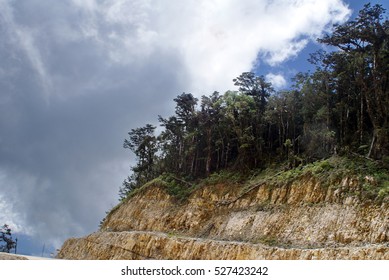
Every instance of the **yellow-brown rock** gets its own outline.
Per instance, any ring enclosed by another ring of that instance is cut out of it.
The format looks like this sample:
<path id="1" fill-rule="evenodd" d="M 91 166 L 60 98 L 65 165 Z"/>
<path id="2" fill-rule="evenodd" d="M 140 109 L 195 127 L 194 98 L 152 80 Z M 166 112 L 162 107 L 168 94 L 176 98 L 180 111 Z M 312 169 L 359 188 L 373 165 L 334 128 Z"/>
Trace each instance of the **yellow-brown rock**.
<path id="1" fill-rule="evenodd" d="M 177 203 L 161 186 L 151 185 L 121 204 L 108 214 L 100 231 L 82 238 L 73 238 L 66 241 L 58 254 L 58 258 L 73 259 L 376 259 L 389 259 L 389 205 L 385 202 L 361 202 L 352 190 L 358 185 L 353 178 L 344 178 L 338 188 L 324 187 L 312 177 L 306 176 L 281 186 L 263 184 L 244 190 L 235 185 L 218 185 L 206 186 L 196 190 L 184 204 Z"/>

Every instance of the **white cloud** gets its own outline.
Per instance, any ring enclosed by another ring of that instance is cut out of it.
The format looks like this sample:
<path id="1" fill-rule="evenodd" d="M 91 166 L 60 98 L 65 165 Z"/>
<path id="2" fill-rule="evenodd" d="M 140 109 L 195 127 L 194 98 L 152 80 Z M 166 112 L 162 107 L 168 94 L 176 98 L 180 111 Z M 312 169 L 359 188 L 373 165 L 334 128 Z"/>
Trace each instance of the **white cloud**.
<path id="1" fill-rule="evenodd" d="M 300 51 L 307 45 L 309 41 L 306 39 L 300 39 L 302 40 L 291 41 L 286 43 L 280 47 L 275 47 L 273 50 L 264 52 L 264 56 L 263 54 L 264 59 L 269 65 L 274 66 L 279 64 L 293 57 L 297 56 Z"/>
<path id="2" fill-rule="evenodd" d="M 283 75 L 279 74 L 276 74 L 270 73 L 266 75 L 266 80 L 269 81 L 276 90 L 284 88 L 287 84 L 286 80 Z"/>
<path id="3" fill-rule="evenodd" d="M 0 227 L 6 224 L 10 226 L 12 230 L 17 231 L 22 231 L 22 226 L 18 225 L 14 223 L 19 220 L 19 219 L 16 214 L 12 210 L 12 205 L 6 201 L 9 201 L 3 197 L 5 196 L 0 194 L 0 218 L 1 224 L 0 222 Z"/>
<path id="4" fill-rule="evenodd" d="M 17 203 L 14 203 L 15 201 L 14 193 L 10 190 L 17 187 L 11 184 L 11 182 L 4 171 L 0 169 L 0 185 L 1 189 L 7 191 L 4 193 L 0 193 L 0 226 L 3 226 L 5 224 L 9 225 L 13 233 L 17 233 L 22 232 L 28 235 L 32 235 L 34 230 L 28 224 L 24 219 L 23 215 L 17 210 Z"/>
<path id="5" fill-rule="evenodd" d="M 106 1 L 86 0 L 88 1 L 72 0 L 73 5 L 84 12 L 78 24 L 79 29 L 70 34 L 69 23 L 64 24 L 63 30 L 57 30 L 54 36 L 62 37 L 69 33 L 69 40 L 77 38 L 76 33 L 93 39 L 102 46 L 104 52 L 108 54 L 114 64 L 142 63 L 142 59 L 157 51 L 173 49 L 185 64 L 189 75 L 186 90 L 199 94 L 210 92 L 216 90 L 223 91 L 229 89 L 232 84 L 231 80 L 242 72 L 250 70 L 258 58 L 271 65 L 279 64 L 298 54 L 306 45 L 310 39 L 316 39 L 329 24 L 342 22 L 349 17 L 351 11 L 339 0 L 280 0 L 276 1 L 240 0 L 205 0 L 171 1 L 167 4 L 161 1 L 127 0 Z M 52 91 L 52 81 L 41 49 L 37 47 L 36 42 L 47 29 L 34 29 L 16 24 L 8 1 L 2 0 L 0 5 L 10 30 L 30 61 L 40 79 L 44 91 L 48 94 Z"/>
<path id="6" fill-rule="evenodd" d="M 271 65 L 279 64 L 296 55 L 305 47 L 309 40 L 315 40 L 330 24 L 342 22 L 347 19 L 350 14 L 349 9 L 339 0 L 324 1 L 320 0 L 290 0 L 268 1 L 249 0 L 179 1 L 159 2 L 123 0 L 119 1 L 104 1 L 100 3 L 93 1 L 74 1 L 89 11 L 95 11 L 94 17 L 97 22 L 103 20 L 112 26 L 120 26 L 125 27 L 117 31 L 111 31 L 106 39 L 102 40 L 111 53 L 111 58 L 116 61 L 127 62 L 133 61 L 134 57 L 140 57 L 148 55 L 156 49 L 174 48 L 184 61 L 189 73 L 188 90 L 192 90 L 199 94 L 215 90 L 224 91 L 232 86 L 231 80 L 244 71 L 250 70 L 255 63 L 259 53 L 259 58 Z"/>
<path id="7" fill-rule="evenodd" d="M 343 22 L 350 14 L 349 9 L 339 0 L 280 0 L 276 1 L 240 0 L 205 0 L 171 1 L 167 4 L 161 1 L 127 0 L 105 1 L 87 0 L 89 1 L 72 0 L 73 4 L 84 13 L 78 24 L 79 28 L 71 35 L 72 40 L 77 39 L 76 33 L 95 40 L 109 56 L 114 64 L 142 63 L 142 59 L 157 51 L 173 49 L 185 64 L 190 78 L 186 90 L 199 94 L 209 93 L 215 90 L 224 91 L 231 88 L 233 78 L 252 68 L 258 58 L 271 65 L 279 64 L 298 54 L 306 45 L 309 39 L 316 39 L 329 24 Z M 30 61 L 41 81 L 45 93 L 52 92 L 52 81 L 41 51 L 35 43 L 46 30 L 30 29 L 15 23 L 7 0 L 2 0 L 0 4 L 7 19 L 9 27 Z M 67 22 L 61 30 L 56 30 L 55 36 L 61 37 L 70 30 Z"/>

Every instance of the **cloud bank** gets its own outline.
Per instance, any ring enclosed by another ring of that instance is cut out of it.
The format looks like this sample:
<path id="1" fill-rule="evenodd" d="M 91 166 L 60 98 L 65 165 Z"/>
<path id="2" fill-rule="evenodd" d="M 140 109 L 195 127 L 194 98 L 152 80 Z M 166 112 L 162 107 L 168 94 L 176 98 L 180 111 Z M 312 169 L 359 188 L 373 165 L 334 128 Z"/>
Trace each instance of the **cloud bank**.
<path id="1" fill-rule="evenodd" d="M 122 149 L 123 140 L 130 129 L 156 120 L 156 116 L 171 113 L 171 99 L 184 91 L 200 96 L 217 90 L 221 92 L 232 88 L 232 79 L 243 72 L 262 65 L 277 65 L 297 56 L 310 40 L 314 40 L 334 23 L 344 22 L 350 15 L 348 7 L 340 0 L 289 0 L 268 1 L 250 0 L 178 1 L 117 0 L 113 1 L 81 0 L 63 1 L 36 0 L 22 1 L 0 0 L 0 80 L 0 220 L 13 225 L 17 230 L 46 240 L 58 247 L 65 238 L 85 234 L 96 229 L 106 210 L 116 204 L 118 188 L 129 171 L 131 156 Z M 267 77 L 282 87 L 285 81 L 282 76 L 273 74 Z"/>

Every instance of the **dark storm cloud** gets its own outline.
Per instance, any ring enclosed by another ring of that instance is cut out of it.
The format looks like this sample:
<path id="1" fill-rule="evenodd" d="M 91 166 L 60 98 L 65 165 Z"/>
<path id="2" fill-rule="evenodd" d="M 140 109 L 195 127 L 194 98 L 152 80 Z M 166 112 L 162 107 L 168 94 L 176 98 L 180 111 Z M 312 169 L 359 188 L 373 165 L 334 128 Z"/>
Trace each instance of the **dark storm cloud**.
<path id="1" fill-rule="evenodd" d="M 69 31 L 69 38 L 53 33 L 51 21 L 57 30 L 69 30 L 68 18 L 76 22 L 82 20 L 77 18 L 78 12 L 61 4 L 59 8 L 41 1 L 20 1 L 21 7 L 13 6 L 8 21 L 3 21 L 0 29 L 1 37 L 5 39 L 0 46 L 1 69 L 0 126 L 0 169 L 3 175 L 0 182 L 3 203 L 12 207 L 16 225 L 21 230 L 30 230 L 43 238 L 60 240 L 73 235 L 79 235 L 96 229 L 105 212 L 116 203 L 118 188 L 128 172 L 129 158 L 121 146 L 127 131 L 134 127 L 156 120 L 157 115 L 166 113 L 167 105 L 180 87 L 176 81 L 177 72 L 184 72 L 176 55 L 168 52 L 154 51 L 140 61 L 134 60 L 128 63 L 112 63 L 109 54 L 97 40 L 81 37 L 81 31 L 76 29 Z M 61 28 L 58 18 L 67 20 Z M 23 40 L 28 40 L 27 44 L 23 44 Z"/>

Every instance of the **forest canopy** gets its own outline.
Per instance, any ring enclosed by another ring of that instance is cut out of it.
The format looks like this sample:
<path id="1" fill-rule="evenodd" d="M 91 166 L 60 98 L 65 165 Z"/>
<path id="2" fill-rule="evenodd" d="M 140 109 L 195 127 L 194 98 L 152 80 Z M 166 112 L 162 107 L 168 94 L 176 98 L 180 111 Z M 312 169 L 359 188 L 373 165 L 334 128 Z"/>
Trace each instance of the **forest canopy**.
<path id="1" fill-rule="evenodd" d="M 131 174 L 123 183 L 120 193 L 121 198 L 125 197 L 128 193 L 165 172 L 189 180 L 207 176 L 212 173 L 227 169 L 242 171 L 264 168 L 273 162 L 286 162 L 290 168 L 309 162 L 336 154 L 343 155 L 355 154 L 375 160 L 387 160 L 389 154 L 389 22 L 385 17 L 386 10 L 380 5 L 366 4 L 355 19 L 333 27 L 333 31 L 320 38 L 318 42 L 334 47 L 332 52 L 318 51 L 312 54 L 309 61 L 315 66 L 315 71 L 297 74 L 292 80 L 293 84 L 289 90 L 275 91 L 272 86 L 264 77 L 246 71 L 232 81 L 238 90 L 223 93 L 215 92 L 197 99 L 190 93 L 182 93 L 175 98 L 175 114 L 168 117 L 157 117 L 162 130 L 157 136 L 155 126 L 148 124 L 142 127 L 131 129 L 129 136 L 124 142 L 124 148 L 130 149 L 136 157 L 136 165 L 131 168 Z"/>

